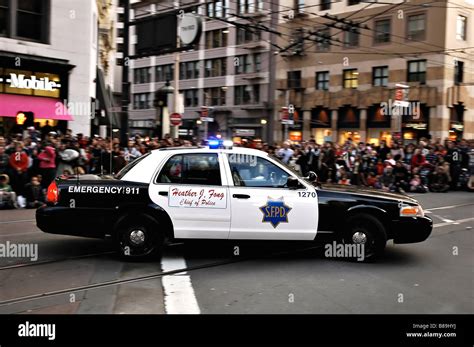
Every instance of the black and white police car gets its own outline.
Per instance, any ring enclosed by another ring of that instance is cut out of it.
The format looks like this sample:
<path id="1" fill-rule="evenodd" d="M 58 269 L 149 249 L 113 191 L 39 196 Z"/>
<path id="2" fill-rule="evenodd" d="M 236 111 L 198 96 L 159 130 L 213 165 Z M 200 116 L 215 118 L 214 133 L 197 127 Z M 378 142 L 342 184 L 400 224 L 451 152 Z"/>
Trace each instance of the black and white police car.
<path id="1" fill-rule="evenodd" d="M 424 215 L 423 209 L 416 200 L 404 195 L 346 186 L 328 186 L 317 188 L 312 184 L 317 176 L 313 173 L 304 179 L 281 162 L 262 151 L 244 148 L 231 148 L 181 147 L 155 150 L 130 163 L 114 177 L 102 177 L 89 175 L 55 180 L 48 189 L 48 203 L 37 210 L 36 217 L 38 228 L 47 233 L 114 239 L 122 255 L 127 258 L 142 258 L 160 254 L 164 244 L 168 241 L 193 239 L 242 240 L 287 240 L 314 241 L 319 231 L 336 233 L 336 237 L 346 244 L 363 244 L 367 257 L 381 255 L 388 240 L 393 239 L 395 243 L 411 243 L 424 241 L 432 232 L 432 220 Z"/>

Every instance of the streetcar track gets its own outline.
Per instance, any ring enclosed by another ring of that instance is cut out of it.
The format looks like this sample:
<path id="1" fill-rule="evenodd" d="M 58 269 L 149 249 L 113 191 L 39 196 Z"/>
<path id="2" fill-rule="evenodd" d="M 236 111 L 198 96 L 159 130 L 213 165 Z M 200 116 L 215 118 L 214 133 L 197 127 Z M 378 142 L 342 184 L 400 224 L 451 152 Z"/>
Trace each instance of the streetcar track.
<path id="1" fill-rule="evenodd" d="M 186 272 L 215 267 L 259 259 L 282 255 L 294 254 L 305 251 L 319 249 L 323 247 L 321 244 L 316 246 L 308 247 L 301 249 L 286 251 L 276 252 L 265 255 L 255 256 L 251 256 L 236 258 L 183 268 L 174 270 L 157 272 L 123 279 L 119 279 L 74 287 L 66 288 L 38 294 L 34 294 L 16 298 L 0 301 L 0 307 L 46 298 L 52 297 L 73 292 L 80 292 L 90 290 L 103 288 L 118 285 L 127 284 L 154 279 Z"/>
<path id="2" fill-rule="evenodd" d="M 51 259 L 40 261 L 33 262 L 29 263 L 23 263 L 10 265 L 2 267 L 0 267 L 0 271 L 4 270 L 34 266 L 47 264 L 66 261 L 78 259 L 86 258 L 103 255 L 116 253 L 116 251 L 108 251 L 106 252 L 102 252 L 96 253 L 86 254 L 70 257 L 66 257 L 58 259 Z"/>

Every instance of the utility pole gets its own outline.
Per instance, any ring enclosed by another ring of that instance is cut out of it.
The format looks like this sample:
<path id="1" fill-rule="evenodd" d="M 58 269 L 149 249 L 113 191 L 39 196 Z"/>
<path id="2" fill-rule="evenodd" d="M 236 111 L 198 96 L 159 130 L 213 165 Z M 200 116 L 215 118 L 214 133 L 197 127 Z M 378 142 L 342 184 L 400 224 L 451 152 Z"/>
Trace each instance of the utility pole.
<path id="1" fill-rule="evenodd" d="M 121 128 L 121 142 L 124 147 L 128 144 L 128 134 L 129 130 L 128 121 L 128 106 L 130 102 L 130 94 L 129 71 L 129 48 L 130 26 L 130 0 L 123 0 L 124 12 L 124 37 L 122 67 L 122 87 L 121 114 L 120 118 Z"/>
<path id="2" fill-rule="evenodd" d="M 174 82 L 173 105 L 173 113 L 179 113 L 180 106 L 179 103 L 179 91 L 180 69 L 180 54 L 179 49 L 181 45 L 180 34 L 180 26 L 178 25 L 177 37 L 176 39 L 177 41 L 176 46 L 178 50 L 175 54 L 174 61 Z M 171 138 L 179 138 L 179 126 L 171 126 Z M 175 9 L 178 10 L 180 5 L 179 0 L 175 0 L 174 5 Z"/>

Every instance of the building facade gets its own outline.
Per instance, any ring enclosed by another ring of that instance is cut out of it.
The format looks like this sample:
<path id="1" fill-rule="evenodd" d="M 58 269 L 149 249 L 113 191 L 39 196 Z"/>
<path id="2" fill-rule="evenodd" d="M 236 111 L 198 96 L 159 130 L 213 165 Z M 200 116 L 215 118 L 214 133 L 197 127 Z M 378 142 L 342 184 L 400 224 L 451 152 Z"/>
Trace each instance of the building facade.
<path id="1" fill-rule="evenodd" d="M 419 0 L 406 3 L 381 4 L 347 0 L 335 2 L 314 0 L 298 1 L 281 0 L 280 7 L 279 29 L 284 33 L 278 42 L 284 48 L 277 59 L 276 68 L 277 87 L 275 92 L 276 106 L 275 115 L 274 138 L 280 140 L 287 136 L 295 140 L 306 139 L 313 135 L 319 144 L 328 140 L 343 144 L 348 139 L 378 144 L 382 140 L 400 139 L 405 143 L 413 142 L 422 137 L 442 140 L 447 139 L 474 139 L 474 62 L 472 58 L 474 40 L 472 3 L 460 0 L 434 5 L 430 2 Z M 282 107 L 290 107 L 295 109 L 293 124 L 281 126 Z"/>
<path id="2" fill-rule="evenodd" d="M 269 40 L 274 40 L 269 33 L 261 30 L 249 30 L 224 22 L 236 14 L 244 18 L 233 18 L 232 21 L 243 23 L 258 19 L 267 23 L 272 20 L 268 14 L 274 4 L 262 1 L 218 1 L 180 1 L 179 9 L 199 15 L 203 20 L 203 31 L 196 49 L 180 53 L 179 90 L 182 99 L 183 123 L 179 131 L 180 136 L 203 137 L 205 124 L 199 120 L 204 107 L 208 107 L 209 117 L 215 120 L 207 124 L 209 135 L 220 135 L 227 138 L 264 137 L 270 136 L 267 120 L 272 118 L 273 110 L 274 75 L 270 73 L 274 58 L 271 52 Z M 173 88 L 175 54 L 168 54 L 137 59 L 131 62 L 132 100 L 129 115 L 131 133 L 152 134 L 157 122 L 157 113 L 154 102 L 155 92 L 164 87 L 168 80 Z M 141 1 L 133 4 L 133 18 L 137 19 L 156 13 L 162 14 L 176 9 L 174 1 Z M 132 26 L 131 55 L 137 39 Z"/>
<path id="3" fill-rule="evenodd" d="M 112 16 L 116 16 L 117 8 L 115 1 L 95 0 L 11 0 L 0 2 L 0 18 L 4 19 L 0 23 L 0 128 L 3 134 L 8 134 L 12 131 L 16 131 L 16 115 L 22 113 L 26 115 L 30 124 L 41 128 L 47 123 L 59 130 L 71 129 L 75 133 L 82 133 L 87 136 L 91 134 L 91 127 L 94 123 L 96 116 L 106 114 L 108 102 L 98 102 L 98 89 L 110 90 L 114 87 L 115 45 L 113 41 L 106 37 L 108 31 L 115 31 L 115 23 L 106 19 Z"/>

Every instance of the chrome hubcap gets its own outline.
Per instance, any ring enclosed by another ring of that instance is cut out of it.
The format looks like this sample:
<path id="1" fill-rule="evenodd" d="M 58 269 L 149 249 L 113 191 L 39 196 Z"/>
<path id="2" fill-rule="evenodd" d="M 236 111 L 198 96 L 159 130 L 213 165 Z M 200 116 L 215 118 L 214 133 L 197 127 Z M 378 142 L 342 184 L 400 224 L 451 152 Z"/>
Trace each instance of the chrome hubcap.
<path id="1" fill-rule="evenodd" d="M 357 232 L 352 235 L 352 239 L 353 243 L 358 244 L 365 244 L 367 241 L 367 237 L 365 233 L 361 232 Z"/>
<path id="2" fill-rule="evenodd" d="M 141 230 L 135 230 L 130 233 L 130 240 L 133 244 L 137 245 L 141 245 L 144 243 L 145 239 L 145 233 Z"/>

